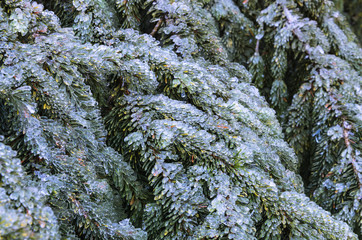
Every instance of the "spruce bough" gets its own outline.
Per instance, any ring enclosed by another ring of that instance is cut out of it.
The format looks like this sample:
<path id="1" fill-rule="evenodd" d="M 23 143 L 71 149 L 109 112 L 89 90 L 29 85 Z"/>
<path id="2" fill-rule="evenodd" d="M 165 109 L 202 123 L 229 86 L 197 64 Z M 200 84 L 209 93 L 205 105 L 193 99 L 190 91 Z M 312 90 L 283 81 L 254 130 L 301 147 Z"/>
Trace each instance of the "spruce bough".
<path id="1" fill-rule="evenodd" d="M 357 239 L 362 236 L 361 217 L 362 176 L 361 169 L 361 51 L 345 20 L 329 1 L 245 1 L 97 0 L 49 1 L 5 0 L 0 3 L 0 205 L 0 238 L 7 239 Z"/>

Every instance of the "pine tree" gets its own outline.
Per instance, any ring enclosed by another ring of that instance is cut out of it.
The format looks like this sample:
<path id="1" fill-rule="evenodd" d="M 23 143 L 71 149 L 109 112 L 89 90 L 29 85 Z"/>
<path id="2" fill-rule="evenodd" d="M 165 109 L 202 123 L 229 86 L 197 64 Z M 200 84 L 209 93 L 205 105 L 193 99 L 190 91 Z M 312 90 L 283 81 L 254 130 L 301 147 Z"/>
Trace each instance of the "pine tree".
<path id="1" fill-rule="evenodd" d="M 361 140 L 362 112 L 361 49 L 344 16 L 337 12 L 332 2 L 324 0 L 239 1 L 235 0 L 37 0 L 0 0 L 0 136 L 0 205 L 0 239 L 359 239 L 362 235 L 362 175 Z"/>

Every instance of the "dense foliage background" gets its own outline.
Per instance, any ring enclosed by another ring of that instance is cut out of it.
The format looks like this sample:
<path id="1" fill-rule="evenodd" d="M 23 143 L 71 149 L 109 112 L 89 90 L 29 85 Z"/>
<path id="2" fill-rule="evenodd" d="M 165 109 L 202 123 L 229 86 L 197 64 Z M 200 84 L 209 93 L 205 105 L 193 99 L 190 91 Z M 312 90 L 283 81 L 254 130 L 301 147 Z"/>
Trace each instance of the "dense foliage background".
<path id="1" fill-rule="evenodd" d="M 360 239 L 362 235 L 362 80 L 361 76 L 362 54 L 358 39 L 351 29 L 348 20 L 355 27 L 359 22 L 355 1 L 304 0 L 252 1 L 224 0 L 0 0 L 0 239 Z"/>

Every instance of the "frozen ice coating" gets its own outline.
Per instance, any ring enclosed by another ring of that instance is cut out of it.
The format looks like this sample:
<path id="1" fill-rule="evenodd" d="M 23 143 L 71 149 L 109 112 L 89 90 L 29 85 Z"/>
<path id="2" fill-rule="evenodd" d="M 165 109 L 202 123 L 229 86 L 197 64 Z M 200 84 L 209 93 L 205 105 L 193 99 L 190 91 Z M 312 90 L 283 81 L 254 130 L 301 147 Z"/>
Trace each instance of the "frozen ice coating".
<path id="1" fill-rule="evenodd" d="M 361 49 L 346 20 L 329 1 L 282 0 L 278 1 L 140 0 L 5 0 L 0 3 L 0 237 L 15 239 L 190 239 L 359 239 L 361 235 L 362 188 L 361 143 L 362 136 Z"/>

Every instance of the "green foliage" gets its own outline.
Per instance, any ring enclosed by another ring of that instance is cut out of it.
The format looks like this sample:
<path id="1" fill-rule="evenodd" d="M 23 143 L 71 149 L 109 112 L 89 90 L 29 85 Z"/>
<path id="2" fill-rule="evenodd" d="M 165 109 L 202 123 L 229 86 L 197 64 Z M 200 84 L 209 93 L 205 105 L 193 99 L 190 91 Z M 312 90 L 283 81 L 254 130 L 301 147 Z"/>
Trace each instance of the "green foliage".
<path id="1" fill-rule="evenodd" d="M 0 132 L 4 136 L 0 148 L 0 238 L 9 239 L 297 239 L 357 239 L 361 234 L 361 105 L 361 52 L 344 20 L 328 1 L 278 1 L 250 2 L 246 1 L 100 0 L 47 1 L 5 0 L 0 3 Z M 303 180 L 308 184 L 306 190 L 298 173 L 302 169 L 309 169 Z M 275 109 L 271 109 L 259 90 Z M 305 195 L 305 190 L 315 202 Z M 249 71 L 244 67 L 249 62 Z"/>
<path id="2" fill-rule="evenodd" d="M 59 239 L 58 232 L 58 227 L 57 220 L 51 208 L 45 205 L 46 198 L 49 194 L 45 186 L 41 182 L 32 180 L 25 172 L 21 164 L 20 159 L 15 158 L 16 154 L 10 147 L 0 143 L 0 224 L 0 235 L 2 239 Z"/>
<path id="3" fill-rule="evenodd" d="M 344 1 L 343 2 L 343 10 L 347 18 L 351 24 L 353 29 L 356 34 L 356 35 L 360 42 L 361 44 L 362 30 L 362 16 L 361 5 L 359 1 L 357 0 L 348 0 Z"/>
<path id="4" fill-rule="evenodd" d="M 362 193 L 360 161 L 361 141 L 361 124 L 360 105 L 362 100 L 361 87 L 362 80 L 360 75 L 362 59 L 361 51 L 358 47 L 345 24 L 343 17 L 333 10 L 332 3 L 327 1 L 321 2 L 300 1 L 296 4 L 289 2 L 278 2 L 270 4 L 261 14 L 258 20 L 261 30 L 265 33 L 260 45 L 262 50 L 266 46 L 274 52 L 267 70 L 262 73 L 256 73 L 258 63 L 251 62 L 254 75 L 264 74 L 272 80 L 266 80 L 267 84 L 272 82 L 269 94 L 271 103 L 278 111 L 280 118 L 285 122 L 284 126 L 287 140 L 291 143 L 299 157 L 302 171 L 310 171 L 310 175 L 306 174 L 307 191 L 317 203 L 351 225 L 358 234 L 362 236 L 361 213 L 362 207 L 360 202 Z M 304 18 L 301 12 L 312 19 Z M 286 76 L 287 71 L 292 77 Z"/>

